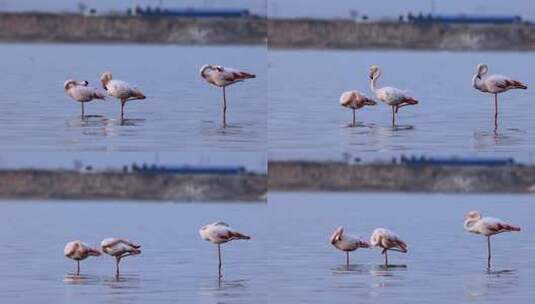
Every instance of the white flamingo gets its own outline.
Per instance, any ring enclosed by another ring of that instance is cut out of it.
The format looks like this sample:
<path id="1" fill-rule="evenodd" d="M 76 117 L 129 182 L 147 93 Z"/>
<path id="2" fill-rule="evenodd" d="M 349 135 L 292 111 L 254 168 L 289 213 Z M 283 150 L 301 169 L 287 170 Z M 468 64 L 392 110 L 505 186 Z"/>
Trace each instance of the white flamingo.
<path id="1" fill-rule="evenodd" d="M 388 250 L 401 252 L 404 253 L 408 252 L 407 248 L 407 244 L 402 240 L 401 240 L 399 236 L 393 232 L 387 229 L 383 228 L 378 228 L 374 230 L 370 239 L 370 245 L 375 247 L 379 247 L 383 249 L 382 253 L 385 257 L 385 266 L 388 267 L 388 256 L 387 252 Z"/>
<path id="2" fill-rule="evenodd" d="M 347 91 L 343 93 L 340 98 L 340 105 L 346 108 L 352 109 L 353 115 L 353 121 L 351 126 L 356 126 L 356 122 L 355 111 L 366 106 L 372 106 L 377 104 L 375 101 L 364 94 L 363 94 L 358 91 L 355 90 L 351 91 Z"/>
<path id="3" fill-rule="evenodd" d="M 247 72 L 231 68 L 221 66 L 217 65 L 205 65 L 201 67 L 200 72 L 201 77 L 207 82 L 215 86 L 222 88 L 223 94 L 223 126 L 226 127 L 226 111 L 227 107 L 226 96 L 226 87 L 235 83 L 243 81 L 247 79 L 253 78 L 257 77 L 255 75 Z"/>
<path id="4" fill-rule="evenodd" d="M 223 277 L 222 276 L 221 244 L 234 240 L 241 240 L 239 239 L 248 240 L 251 238 L 250 237 L 237 231 L 233 229 L 226 223 L 221 221 L 218 221 L 213 223 L 203 226 L 199 231 L 201 238 L 212 243 L 217 244 L 218 248 L 219 264 L 219 278 Z"/>
<path id="5" fill-rule="evenodd" d="M 77 271 L 76 275 L 80 275 L 80 261 L 85 259 L 91 256 L 99 256 L 102 254 L 98 250 L 93 248 L 87 244 L 79 240 L 75 240 L 67 243 L 64 249 L 64 254 L 66 257 L 76 261 L 77 263 Z"/>
<path id="6" fill-rule="evenodd" d="M 102 100 L 106 97 L 96 89 L 92 87 L 88 87 L 88 81 L 78 81 L 70 79 L 64 83 L 64 88 L 67 94 L 73 99 L 81 103 L 82 111 L 82 118 L 84 115 L 84 103 L 89 102 L 95 99 L 99 99 Z"/>
<path id="7" fill-rule="evenodd" d="M 101 248 L 103 252 L 107 254 L 116 258 L 116 274 L 118 277 L 120 273 L 119 268 L 119 264 L 122 258 L 133 255 L 141 254 L 140 245 L 133 243 L 126 239 L 122 238 L 105 238 L 101 243 Z"/>
<path id="8" fill-rule="evenodd" d="M 104 72 L 100 78 L 101 83 L 103 88 L 108 92 L 108 94 L 120 100 L 121 102 L 121 120 L 124 116 L 124 106 L 127 101 L 136 100 L 142 100 L 147 98 L 139 89 L 132 85 L 124 81 L 112 79 L 112 74 L 109 72 Z"/>
<path id="9" fill-rule="evenodd" d="M 465 216 L 464 227 L 465 230 L 476 234 L 481 234 L 487 237 L 488 248 L 488 261 L 487 265 L 490 270 L 491 264 L 491 251 L 490 236 L 504 232 L 520 231 L 520 227 L 509 224 L 499 219 L 490 217 L 483 217 L 482 219 L 480 212 L 476 211 L 471 211 Z"/>
<path id="10" fill-rule="evenodd" d="M 381 75 L 381 69 L 376 65 L 371 65 L 369 76 L 371 80 L 371 84 L 370 84 L 372 92 L 376 95 L 377 99 L 392 107 L 392 126 L 395 127 L 395 114 L 398 112 L 399 108 L 409 105 L 414 105 L 418 104 L 418 101 L 412 97 L 408 96 L 405 91 L 395 88 L 391 87 L 387 87 L 377 88 L 377 80 Z"/>
<path id="11" fill-rule="evenodd" d="M 512 89 L 527 89 L 527 86 L 522 83 L 521 82 L 502 75 L 487 75 L 488 71 L 488 66 L 484 64 L 478 64 L 476 68 L 476 73 L 472 79 L 472 84 L 474 88 L 482 92 L 494 94 L 495 104 L 495 129 L 497 129 L 498 105 L 498 99 L 497 95 Z"/>
<path id="12" fill-rule="evenodd" d="M 368 242 L 364 240 L 359 237 L 344 233 L 343 227 L 338 227 L 331 236 L 330 241 L 333 246 L 338 249 L 342 251 L 346 252 L 346 263 L 348 268 L 349 266 L 350 260 L 349 256 L 350 252 L 357 250 L 359 248 L 369 248 L 370 246 Z"/>

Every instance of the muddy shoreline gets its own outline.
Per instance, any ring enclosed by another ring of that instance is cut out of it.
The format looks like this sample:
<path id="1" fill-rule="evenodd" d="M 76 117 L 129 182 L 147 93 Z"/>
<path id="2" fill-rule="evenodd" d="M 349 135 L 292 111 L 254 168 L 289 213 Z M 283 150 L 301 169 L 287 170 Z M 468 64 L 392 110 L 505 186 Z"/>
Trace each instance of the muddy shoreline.
<path id="1" fill-rule="evenodd" d="M 76 171 L 54 170 L 0 170 L 0 199 L 62 199 L 85 200 L 140 200 L 163 201 L 265 201 L 267 189 L 267 175 L 248 174 L 228 175 L 186 175 L 125 173 L 115 172 L 81 173 Z"/>
<path id="2" fill-rule="evenodd" d="M 197 45 L 212 44 L 260 45 L 266 43 L 267 24 L 265 19 L 252 17 L 248 18 L 163 18 L 116 16 L 86 16 L 75 14 L 19 13 L 0 13 L 0 42 L 59 42 L 110 43 L 149 43 Z"/>
<path id="3" fill-rule="evenodd" d="M 442 166 L 420 165 L 416 166 L 383 164 L 363 164 L 353 165 L 340 162 L 271 161 L 269 164 L 268 187 L 270 191 L 346 191 L 379 192 L 428 192 L 451 193 L 535 193 L 535 166 L 512 165 L 508 166 Z"/>

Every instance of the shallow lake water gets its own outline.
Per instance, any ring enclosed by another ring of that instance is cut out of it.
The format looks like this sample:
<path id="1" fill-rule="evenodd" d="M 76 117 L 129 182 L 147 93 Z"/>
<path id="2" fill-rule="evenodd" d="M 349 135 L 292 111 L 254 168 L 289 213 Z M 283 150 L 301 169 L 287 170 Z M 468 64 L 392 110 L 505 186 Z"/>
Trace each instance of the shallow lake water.
<path id="1" fill-rule="evenodd" d="M 94 202 L 48 201 L 18 202 L 2 201 L 0 205 L 0 237 L 4 247 L 0 255 L 0 268 L 2 272 L 0 283 L 0 297 L 4 303 L 229 303 L 267 303 L 266 274 L 265 225 L 268 221 L 262 216 L 266 209 L 266 204 L 256 203 L 209 203 L 181 204 L 154 202 Z M 142 244 L 142 255 L 127 257 L 121 263 L 122 276 L 115 278 L 115 261 L 109 256 L 91 257 L 81 262 L 81 277 L 75 276 L 76 262 L 63 257 L 63 248 L 67 241 L 81 239 L 97 247 L 102 239 L 112 236 L 121 236 Z M 251 241 L 235 241 L 222 246 L 224 280 L 218 281 L 217 246 L 201 239 L 198 233 L 200 226 L 217 220 L 224 220 L 234 228 L 252 236 Z"/>
<path id="2" fill-rule="evenodd" d="M 0 123 L 0 146 L 5 150 L 72 151 L 182 151 L 264 151 L 266 147 L 267 113 L 266 63 L 267 53 L 265 47 L 236 46 L 211 46 L 189 47 L 170 45 L 142 45 L 128 44 L 108 45 L 86 44 L 0 44 L 0 70 L 9 72 L 3 73 L 2 84 Z M 120 103 L 109 95 L 106 101 L 98 101 L 85 104 L 85 118 L 81 117 L 81 105 L 67 96 L 63 88 L 64 80 L 71 79 L 88 80 L 90 85 L 100 89 L 99 77 L 105 71 L 111 71 L 114 78 L 126 81 L 139 87 L 148 96 L 146 100 L 128 102 L 125 108 L 125 119 L 120 121 Z M 199 68 L 205 64 L 216 64 L 243 69 L 256 74 L 258 78 L 231 86 L 227 90 L 228 109 L 227 114 L 228 128 L 222 128 L 222 90 L 207 84 L 199 75 Z"/>
<path id="3" fill-rule="evenodd" d="M 327 50 L 269 50 L 269 144 L 270 152 L 281 154 L 312 154 L 319 158 L 328 153 L 363 152 L 429 153 L 438 152 L 458 153 L 489 152 L 520 154 L 535 150 L 535 136 L 533 119 L 535 96 L 533 89 L 535 78 L 529 65 L 535 60 L 535 53 L 499 52 L 386 51 L 382 50 L 358 51 Z M 391 128 L 391 108 L 381 103 L 376 106 L 357 110 L 357 127 L 347 127 L 352 118 L 351 110 L 339 106 L 339 98 L 342 92 L 349 90 L 358 90 L 372 96 L 368 74 L 369 68 L 373 63 L 381 66 L 383 73 L 378 82 L 379 87 L 390 86 L 405 90 L 420 101 L 419 105 L 403 107 L 396 117 L 397 128 Z M 477 63 L 489 64 L 489 73 L 503 74 L 526 82 L 529 90 L 514 90 L 499 95 L 499 128 L 494 131 L 494 100 L 492 95 L 479 92 L 472 87 L 471 81 Z"/>
<path id="4" fill-rule="evenodd" d="M 269 203 L 172 203 L 140 202 L 0 201 L 0 237 L 5 245 L 0 255 L 1 282 L 0 297 L 8 303 L 48 302 L 63 303 L 75 301 L 79 303 L 109 302 L 116 303 L 178 302 L 187 303 L 326 303 L 336 299 L 336 303 L 453 303 L 481 303 L 525 302 L 535 296 L 532 286 L 535 269 L 532 262 L 533 236 L 533 195 L 480 195 L 329 193 L 269 193 Z M 382 265 L 384 260 L 378 249 L 361 249 L 351 254 L 351 266 L 346 268 L 344 253 L 329 245 L 329 236 L 337 226 L 344 226 L 347 232 L 368 238 L 374 228 L 385 227 L 397 232 L 408 244 L 408 254 L 389 253 L 390 264 L 398 266 L 386 269 Z M 121 264 L 122 276 L 117 280 L 114 273 L 114 261 L 110 256 L 93 257 L 81 262 L 81 277 L 73 276 L 77 264 L 63 256 L 63 247 L 69 240 L 80 239 L 97 246 L 104 237 L 122 236 L 142 244 L 142 255 L 124 258 Z M 484 237 L 463 231 L 463 217 L 469 210 L 479 210 L 485 215 L 498 217 L 523 227 L 521 233 L 505 233 L 492 238 L 493 266 L 489 272 L 486 268 L 486 242 Z M 225 220 L 235 228 L 252 236 L 251 241 L 236 241 L 223 246 L 223 281 L 217 280 L 217 247 L 200 239 L 197 231 L 202 225 L 219 219 Z"/>
<path id="5" fill-rule="evenodd" d="M 533 262 L 533 250 L 535 243 L 533 218 L 535 195 L 458 195 L 424 194 L 308 193 L 270 193 L 269 200 L 270 235 L 277 236 L 269 238 L 271 278 L 270 289 L 276 291 L 270 295 L 270 302 L 275 303 L 501 303 L 507 302 L 514 303 L 529 302 L 535 295 L 533 284 L 535 269 Z M 347 269 L 344 253 L 334 248 L 329 242 L 330 235 L 339 226 L 344 226 L 346 232 L 368 238 L 374 228 L 383 227 L 396 231 L 407 243 L 410 251 L 406 254 L 389 252 L 389 262 L 400 267 L 383 268 L 384 259 L 379 249 L 359 249 L 351 254 L 351 266 Z M 486 268 L 486 241 L 484 237 L 463 231 L 464 214 L 471 210 L 480 210 L 484 216 L 495 216 L 522 226 L 523 233 L 506 233 L 492 237 L 493 255 L 493 266 L 489 273 Z"/>

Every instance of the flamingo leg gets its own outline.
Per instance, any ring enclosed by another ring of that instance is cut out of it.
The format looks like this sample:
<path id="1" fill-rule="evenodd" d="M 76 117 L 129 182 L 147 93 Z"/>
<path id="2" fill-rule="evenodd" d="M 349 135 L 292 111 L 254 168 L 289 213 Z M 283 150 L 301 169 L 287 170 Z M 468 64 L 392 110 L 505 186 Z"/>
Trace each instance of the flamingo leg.
<path id="1" fill-rule="evenodd" d="M 120 273 L 119 269 L 120 259 L 121 261 L 121 256 L 117 257 L 116 258 L 116 277 L 119 277 Z"/>
<path id="2" fill-rule="evenodd" d="M 123 120 L 124 116 L 124 108 L 126 101 L 127 100 L 123 99 L 121 101 L 121 120 Z"/>
<path id="3" fill-rule="evenodd" d="M 353 110 L 353 121 L 352 126 L 356 126 L 356 116 L 355 109 L 351 109 Z"/>
<path id="4" fill-rule="evenodd" d="M 219 278 L 222 278 L 222 265 L 221 252 L 221 248 L 220 244 L 218 244 L 218 248 L 219 264 Z"/>
<path id="5" fill-rule="evenodd" d="M 487 237 L 488 245 L 488 269 L 492 268 L 491 267 L 491 247 L 490 236 Z"/>
<path id="6" fill-rule="evenodd" d="M 80 273 L 80 262 L 81 261 L 77 260 L 77 275 L 76 273 L 77 277 Z"/>
<path id="7" fill-rule="evenodd" d="M 395 106 L 392 106 L 392 126 L 394 129 L 395 125 Z"/>
<path id="8" fill-rule="evenodd" d="M 227 87 L 223 86 L 223 102 L 224 100 L 223 107 L 223 127 L 226 127 L 226 112 L 227 108 L 226 95 L 226 88 Z"/>
<path id="9" fill-rule="evenodd" d="M 119 264 L 122 258 L 129 256 L 135 255 L 136 254 L 132 253 L 128 252 L 130 253 L 126 253 L 122 255 L 116 257 L 116 275 L 119 276 Z"/>
<path id="10" fill-rule="evenodd" d="M 498 115 L 498 104 L 497 93 L 494 94 L 495 98 L 495 111 L 494 120 L 495 126 L 495 130 L 497 130 L 498 126 L 498 121 L 497 123 Z"/>
<path id="11" fill-rule="evenodd" d="M 385 267 L 388 267 L 388 258 L 387 249 L 385 248 L 382 253 L 385 255 Z"/>
<path id="12" fill-rule="evenodd" d="M 81 102 L 82 110 L 82 119 L 84 116 L 84 111 L 85 113 L 84 108 L 84 104 L 85 103 Z"/>
<path id="13" fill-rule="evenodd" d="M 349 252 L 347 250 L 346 253 L 346 260 L 347 268 L 349 268 L 350 262 Z"/>

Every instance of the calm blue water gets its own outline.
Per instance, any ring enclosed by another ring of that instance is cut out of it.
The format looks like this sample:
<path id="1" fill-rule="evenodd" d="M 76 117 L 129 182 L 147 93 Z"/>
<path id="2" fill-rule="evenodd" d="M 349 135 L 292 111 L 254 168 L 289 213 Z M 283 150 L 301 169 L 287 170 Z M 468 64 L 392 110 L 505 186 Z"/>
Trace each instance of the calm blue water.
<path id="1" fill-rule="evenodd" d="M 528 63 L 535 61 L 535 53 L 495 52 L 388 51 L 381 50 L 359 51 L 319 50 L 269 50 L 269 151 L 275 155 L 308 155 L 319 159 L 331 154 L 353 153 L 365 157 L 374 152 L 416 154 L 429 154 L 438 153 L 480 155 L 497 154 L 524 157 L 535 150 L 535 135 L 533 131 L 534 97 L 533 91 L 535 78 Z M 347 128 L 352 116 L 351 111 L 341 107 L 337 102 L 342 92 L 355 89 L 370 94 L 368 72 L 371 64 L 379 64 L 384 72 L 378 86 L 392 86 L 407 90 L 421 102 L 417 105 L 402 108 L 396 117 L 399 128 L 391 128 L 391 108 L 382 104 L 357 111 L 358 128 Z M 503 74 L 520 79 L 528 84 L 529 89 L 510 91 L 500 96 L 499 128 L 494 132 L 494 101 L 492 95 L 482 93 L 472 88 L 471 81 L 477 63 L 487 63 L 491 73 Z"/>
<path id="2" fill-rule="evenodd" d="M 535 228 L 532 216 L 535 210 L 535 195 L 457 195 L 392 193 L 388 194 L 342 193 L 270 193 L 269 198 L 270 237 L 267 244 L 270 249 L 271 286 L 270 302 L 277 303 L 502 303 L 528 303 L 535 295 L 533 287 L 535 272 L 533 265 L 533 249 L 535 237 L 532 232 Z M 378 249 L 360 249 L 351 255 L 352 265 L 348 271 L 345 264 L 345 254 L 333 247 L 329 242 L 330 234 L 340 225 L 344 226 L 347 232 L 368 237 L 376 227 L 386 227 L 398 233 L 408 243 L 409 253 L 389 253 L 389 263 L 407 266 L 385 270 L 382 266 L 384 260 Z M 493 267 L 490 273 L 486 271 L 486 238 L 463 231 L 463 220 L 465 213 L 471 210 L 479 210 L 485 215 L 498 217 L 520 225 L 524 232 L 503 234 L 493 237 Z"/>
<path id="3" fill-rule="evenodd" d="M 109 302 L 122 303 L 172 302 L 193 303 L 324 303 L 335 300 L 339 303 L 394 303 L 473 303 L 526 302 L 535 296 L 532 286 L 535 270 L 532 265 L 533 228 L 533 195 L 478 195 L 327 193 L 270 193 L 268 204 L 189 203 L 83 202 L 60 201 L 0 202 L 0 236 L 4 245 L 0 260 L 3 278 L 0 282 L 0 297 L 10 303 L 46 302 L 65 303 L 72 301 L 79 303 Z M 142 244 L 143 255 L 126 258 L 122 264 L 123 278 L 115 280 L 113 259 L 107 256 L 92 258 L 82 262 L 82 279 L 73 278 L 75 263 L 63 257 L 63 246 L 68 240 L 81 239 L 96 245 L 104 238 L 115 235 L 127 237 Z M 329 244 L 330 234 L 342 224 L 348 232 L 368 238 L 375 227 L 386 227 L 396 231 L 409 245 L 409 254 L 390 253 L 390 262 L 401 267 L 386 269 L 382 268 L 383 258 L 377 249 L 363 249 L 351 254 L 352 264 L 348 270 L 345 265 L 345 255 Z M 489 273 L 486 269 L 486 238 L 465 232 L 462 225 L 465 212 L 476 209 L 489 216 L 496 216 L 521 226 L 523 232 L 503 234 L 493 237 L 493 267 Z M 199 238 L 199 226 L 221 218 L 254 238 L 249 242 L 235 242 L 223 246 L 224 278 L 220 286 L 217 280 L 217 248 Z"/>
<path id="4" fill-rule="evenodd" d="M 233 204 L 225 203 L 174 204 L 168 203 L 39 201 L 25 202 L 2 201 L 0 205 L 0 237 L 4 247 L 0 255 L 0 268 L 2 272 L 0 283 L 0 297 L 4 303 L 217 303 L 267 303 L 266 228 L 267 220 L 263 216 L 267 208 L 266 204 L 256 203 Z M 115 277 L 115 260 L 108 256 L 93 257 L 81 262 L 81 278 L 73 277 L 77 264 L 63 256 L 63 247 L 69 240 L 80 239 L 97 246 L 102 239 L 111 236 L 122 236 L 142 244 L 142 255 L 125 258 L 121 263 L 122 275 L 118 281 Z M 220 219 L 226 221 L 235 228 L 251 235 L 253 240 L 230 243 L 222 246 L 224 279 L 218 283 L 217 247 L 201 239 L 197 230 L 203 225 Z"/>
<path id="5" fill-rule="evenodd" d="M 0 96 L 2 107 L 0 114 L 0 144 L 3 150 L 76 151 L 265 151 L 267 126 L 266 47 L 216 46 L 189 47 L 165 45 L 137 45 L 131 44 L 109 45 L 79 44 L 0 44 L 0 70 L 4 71 L 2 82 L 3 92 Z M 138 86 L 147 96 L 147 100 L 130 102 L 126 105 L 125 122 L 119 119 L 120 103 L 109 96 L 106 101 L 86 104 L 86 118 L 82 120 L 80 104 L 71 100 L 64 92 L 63 85 L 65 80 L 71 78 L 88 80 L 91 85 L 99 87 L 99 76 L 106 70 L 111 71 L 116 79 L 124 80 Z M 208 62 L 243 69 L 257 74 L 258 78 L 229 87 L 227 91 L 228 108 L 227 112 L 228 128 L 222 129 L 221 118 L 222 90 L 208 85 L 199 76 L 199 68 Z"/>

